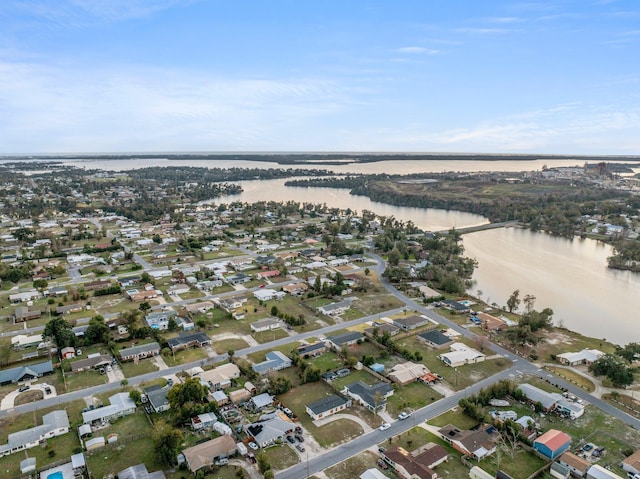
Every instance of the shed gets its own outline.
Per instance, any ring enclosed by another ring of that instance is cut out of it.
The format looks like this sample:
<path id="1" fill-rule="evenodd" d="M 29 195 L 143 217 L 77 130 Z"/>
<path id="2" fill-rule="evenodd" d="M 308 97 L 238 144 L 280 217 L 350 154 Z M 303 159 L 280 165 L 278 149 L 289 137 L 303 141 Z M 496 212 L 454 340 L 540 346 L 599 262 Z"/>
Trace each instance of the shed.
<path id="1" fill-rule="evenodd" d="M 20 469 L 22 474 L 25 474 L 36 470 L 36 458 L 27 458 L 20 462 Z"/>
<path id="2" fill-rule="evenodd" d="M 537 438 L 534 442 L 533 446 L 535 450 L 552 460 L 559 456 L 564 452 L 570 448 L 571 438 L 565 433 L 561 431 L 553 429 L 551 429 Z"/>

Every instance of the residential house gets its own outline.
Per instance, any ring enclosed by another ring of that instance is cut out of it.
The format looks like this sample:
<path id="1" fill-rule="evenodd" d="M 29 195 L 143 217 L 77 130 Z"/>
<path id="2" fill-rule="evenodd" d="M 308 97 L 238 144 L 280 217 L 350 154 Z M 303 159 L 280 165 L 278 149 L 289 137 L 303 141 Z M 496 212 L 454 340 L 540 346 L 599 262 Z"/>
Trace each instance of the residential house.
<path id="1" fill-rule="evenodd" d="M 426 317 L 418 315 L 412 315 L 410 316 L 393 319 L 393 324 L 404 331 L 410 331 L 423 326 L 428 325 L 429 321 Z"/>
<path id="2" fill-rule="evenodd" d="M 260 280 L 263 279 L 272 278 L 280 276 L 281 272 L 278 270 L 265 270 L 255 274 L 256 279 Z"/>
<path id="3" fill-rule="evenodd" d="M 217 298 L 213 300 L 220 308 L 229 313 L 234 313 L 238 309 L 242 307 L 248 300 L 246 296 L 239 295 L 241 296 L 236 296 L 224 298 Z"/>
<path id="4" fill-rule="evenodd" d="M 84 307 L 85 306 L 81 303 L 77 303 L 73 304 L 67 305 L 57 307 L 54 312 L 55 315 L 61 315 L 70 314 L 83 311 Z"/>
<path id="5" fill-rule="evenodd" d="M 232 379 L 236 379 L 240 377 L 240 369 L 234 363 L 227 363 L 210 370 L 202 372 L 196 375 L 200 380 L 208 385 L 209 389 L 215 391 L 229 388 L 232 384 Z"/>
<path id="6" fill-rule="evenodd" d="M 584 406 L 576 402 L 571 401 L 557 393 L 549 393 L 527 383 L 523 383 L 518 387 L 525 395 L 530 403 L 535 404 L 540 403 L 545 411 L 555 411 L 560 414 L 568 416 L 572 419 L 576 419 L 584 414 Z"/>
<path id="7" fill-rule="evenodd" d="M 405 479 L 435 479 L 439 477 L 433 469 L 443 462 L 448 461 L 448 455 L 445 449 L 440 445 L 433 443 L 429 443 L 410 453 L 402 447 L 394 446 L 385 450 L 382 454 L 383 460 L 393 468 L 399 476 Z"/>
<path id="8" fill-rule="evenodd" d="M 160 353 L 160 346 L 157 342 L 147 343 L 149 344 L 138 345 L 133 347 L 122 349 L 118 352 L 122 361 L 127 361 L 132 360 L 134 361 L 157 355 Z"/>
<path id="9" fill-rule="evenodd" d="M 54 371 L 52 361 L 49 360 L 44 362 L 22 366 L 15 367 L 10 369 L 0 370 L 0 386 L 13 383 L 18 383 L 32 380 L 47 375 L 53 374 Z"/>
<path id="10" fill-rule="evenodd" d="M 351 401 L 343 397 L 333 394 L 323 398 L 310 404 L 306 405 L 305 410 L 313 420 L 318 420 L 332 415 L 344 410 L 351 405 Z"/>
<path id="11" fill-rule="evenodd" d="M 118 479 L 165 479 L 166 477 L 163 471 L 159 470 L 154 472 L 149 472 L 145 464 L 139 464 L 134 466 L 131 466 L 117 473 Z"/>
<path id="12" fill-rule="evenodd" d="M 565 433 L 561 431 L 553 429 L 551 429 L 546 432 L 534 440 L 533 444 L 533 448 L 541 454 L 552 460 L 556 458 L 569 449 L 571 442 L 571 438 Z"/>
<path id="13" fill-rule="evenodd" d="M 451 352 L 441 354 L 437 357 L 442 360 L 445 364 L 451 367 L 457 367 L 468 364 L 472 364 L 484 361 L 486 357 L 484 354 L 462 343 L 457 342 L 450 345 Z"/>
<path id="14" fill-rule="evenodd" d="M 294 422 L 280 410 L 261 416 L 257 422 L 245 426 L 245 430 L 248 435 L 253 438 L 254 442 L 263 448 L 280 441 L 284 440 L 285 436 L 294 431 L 296 426 Z"/>
<path id="15" fill-rule="evenodd" d="M 108 288 L 112 285 L 111 281 L 108 279 L 100 279 L 98 280 L 84 283 L 82 286 L 86 291 L 91 291 L 100 290 Z"/>
<path id="16" fill-rule="evenodd" d="M 326 343 L 322 342 L 315 342 L 317 343 L 308 344 L 298 347 L 296 351 L 299 356 L 305 359 L 312 357 L 316 357 L 324 353 L 327 349 Z"/>
<path id="17" fill-rule="evenodd" d="M 425 299 L 436 298 L 437 298 L 443 295 L 439 292 L 424 285 L 422 285 L 418 287 L 419 291 Z"/>
<path id="18" fill-rule="evenodd" d="M 589 460 L 578 456 L 568 451 L 560 456 L 557 461 L 568 469 L 573 476 L 578 477 L 585 477 L 586 474 L 591 464 Z"/>
<path id="19" fill-rule="evenodd" d="M 343 314 L 350 309 L 352 301 L 350 300 L 343 300 L 345 301 L 337 302 L 333 303 L 316 308 L 318 312 L 324 315 L 329 316 L 337 316 Z"/>
<path id="20" fill-rule="evenodd" d="M 185 449 L 182 452 L 189 470 L 194 474 L 200 469 L 213 466 L 218 459 L 226 459 L 235 454 L 237 449 L 236 443 L 233 438 L 227 435 L 221 436 Z"/>
<path id="21" fill-rule="evenodd" d="M 596 349 L 586 349 L 586 348 L 579 352 L 570 352 L 559 354 L 556 357 L 560 363 L 572 366 L 583 364 L 588 366 L 606 354 Z"/>
<path id="22" fill-rule="evenodd" d="M 266 288 L 264 289 L 259 289 L 253 292 L 253 296 L 260 301 L 281 300 L 286 296 L 286 293 L 282 291 L 278 291 L 273 289 Z"/>
<path id="23" fill-rule="evenodd" d="M 229 403 L 229 398 L 224 391 L 220 390 L 216 390 L 216 391 L 209 392 L 214 402 L 216 403 L 218 407 L 221 407 Z"/>
<path id="24" fill-rule="evenodd" d="M 184 306 L 187 311 L 192 314 L 202 313 L 206 313 L 206 312 L 214 307 L 214 303 L 210 301 L 203 301 L 195 303 L 189 304 Z"/>
<path id="25" fill-rule="evenodd" d="M 471 312 L 471 308 L 467 305 L 453 300 L 443 300 L 439 302 L 439 305 L 451 311 L 456 314 L 462 314 Z"/>
<path id="26" fill-rule="evenodd" d="M 440 349 L 450 345 L 453 343 L 453 339 L 440 331 L 435 329 L 418 335 L 418 339 L 424 341 L 428 345 L 436 349 Z"/>
<path id="27" fill-rule="evenodd" d="M 206 346 L 211 346 L 212 340 L 205 333 L 201 332 L 194 332 L 196 333 L 184 334 L 167 340 L 167 344 L 172 351 L 173 352 L 191 347 L 198 347 L 202 348 Z"/>
<path id="28" fill-rule="evenodd" d="M 130 398 L 128 393 L 122 392 L 109 397 L 110 405 L 94 409 L 82 413 L 83 419 L 83 424 L 105 423 L 127 415 L 134 414 L 136 407 L 134 401 Z"/>
<path id="29" fill-rule="evenodd" d="M 191 426 L 193 430 L 198 431 L 196 430 L 208 429 L 212 428 L 213 424 L 217 422 L 218 419 L 214 413 L 203 413 L 191 418 Z"/>
<path id="30" fill-rule="evenodd" d="M 268 393 L 264 393 L 259 395 L 255 396 L 250 399 L 250 405 L 254 411 L 260 411 L 267 407 L 274 405 L 274 398 Z"/>
<path id="31" fill-rule="evenodd" d="M 18 303 L 31 301 L 35 301 L 40 298 L 40 294 L 37 290 L 27 291 L 18 293 L 10 294 L 9 297 L 9 301 L 12 303 Z"/>
<path id="32" fill-rule="evenodd" d="M 248 275 L 240 272 L 232 275 L 225 276 L 224 279 L 227 283 L 233 286 L 240 284 L 243 284 L 249 282 L 252 278 Z"/>
<path id="33" fill-rule="evenodd" d="M 23 306 L 15 308 L 13 318 L 14 322 L 25 322 L 31 320 L 40 318 L 42 314 L 42 310 L 33 310 L 28 307 Z"/>
<path id="34" fill-rule="evenodd" d="M 260 363 L 253 365 L 252 368 L 256 373 L 261 374 L 265 374 L 269 372 L 284 369 L 290 367 L 292 363 L 290 358 L 289 358 L 280 351 L 275 350 L 267 353 L 266 356 L 266 360 Z"/>
<path id="35" fill-rule="evenodd" d="M 285 285 L 282 287 L 283 291 L 293 296 L 300 296 L 308 290 L 309 286 L 303 282 L 295 283 Z"/>
<path id="36" fill-rule="evenodd" d="M 41 334 L 33 335 L 25 335 L 19 334 L 11 338 L 11 342 L 13 349 L 17 351 L 19 350 L 26 349 L 39 346 L 43 342 L 43 338 Z"/>
<path id="37" fill-rule="evenodd" d="M 504 320 L 496 317 L 484 312 L 478 312 L 474 314 L 476 321 L 480 324 L 483 329 L 490 331 L 500 331 L 508 327 L 508 323 Z"/>
<path id="38" fill-rule="evenodd" d="M 388 375 L 389 379 L 400 385 L 405 385 L 416 381 L 431 371 L 422 364 L 408 361 L 407 362 L 394 365 Z"/>
<path id="39" fill-rule="evenodd" d="M 0 457 L 38 446 L 46 440 L 69 432 L 69 422 L 66 410 L 56 410 L 42 416 L 42 425 L 9 434 L 7 444 L 0 446 Z"/>
<path id="40" fill-rule="evenodd" d="M 388 384 L 383 382 L 372 385 L 368 385 L 360 381 L 346 385 L 342 393 L 350 397 L 363 406 L 368 408 L 369 410 L 377 412 L 386 408 L 386 401 L 394 392 L 393 388 Z"/>
<path id="41" fill-rule="evenodd" d="M 142 280 L 141 276 L 131 276 L 127 277 L 123 277 L 119 279 L 118 280 L 119 283 L 121 287 L 126 288 L 133 286 L 136 284 L 140 283 Z"/>
<path id="42" fill-rule="evenodd" d="M 111 355 L 105 354 L 98 354 L 87 358 L 71 362 L 71 369 L 73 373 L 87 371 L 91 369 L 98 369 L 106 366 L 112 363 L 113 359 Z"/>
<path id="43" fill-rule="evenodd" d="M 146 395 L 148 407 L 150 408 L 151 412 L 158 413 L 164 412 L 169 410 L 170 406 L 168 398 L 168 394 L 170 387 L 166 386 L 162 386 L 156 385 L 144 389 L 144 394 Z"/>
<path id="44" fill-rule="evenodd" d="M 496 428 L 491 425 L 483 424 L 472 430 L 461 430 L 453 425 L 449 424 L 437 431 L 442 438 L 465 456 L 472 457 L 479 461 L 487 457 L 495 452 L 500 435 Z"/>
<path id="45" fill-rule="evenodd" d="M 365 336 L 361 333 L 356 331 L 352 331 L 350 332 L 344 333 L 337 335 L 327 337 L 326 341 L 329 347 L 337 351 L 346 346 L 351 345 L 363 340 Z"/>
<path id="46" fill-rule="evenodd" d="M 159 296 L 159 292 L 153 288 L 149 290 L 137 291 L 138 290 L 129 291 L 127 292 L 131 301 L 135 303 L 139 303 L 147 301 L 151 299 L 155 299 Z"/>
<path id="47" fill-rule="evenodd" d="M 365 333 L 371 336 L 382 336 L 387 332 L 391 337 L 396 335 L 402 330 L 396 326 L 385 321 L 373 321 L 373 326 L 365 329 Z"/>
<path id="48" fill-rule="evenodd" d="M 377 469 L 372 468 L 364 471 L 359 477 L 359 479 L 388 479 L 388 477 Z"/>
<path id="49" fill-rule="evenodd" d="M 628 475 L 632 475 L 636 474 L 640 475 L 640 449 L 634 452 L 634 453 L 622 460 L 622 468 Z"/>
<path id="50" fill-rule="evenodd" d="M 269 331 L 281 328 L 282 324 L 280 320 L 276 318 L 264 318 L 254 322 L 250 324 L 251 330 L 256 333 L 258 332 Z"/>
<path id="51" fill-rule="evenodd" d="M 595 465 L 591 465 L 587 472 L 586 479 L 623 479 L 622 477 L 615 473 L 598 464 L 593 464 Z"/>

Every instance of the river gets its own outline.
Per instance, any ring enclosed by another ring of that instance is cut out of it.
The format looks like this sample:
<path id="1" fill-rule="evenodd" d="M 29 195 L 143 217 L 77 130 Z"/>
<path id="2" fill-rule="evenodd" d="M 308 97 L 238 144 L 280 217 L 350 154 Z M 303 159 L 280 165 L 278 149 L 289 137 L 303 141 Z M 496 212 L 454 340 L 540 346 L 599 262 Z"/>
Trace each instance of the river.
<path id="1" fill-rule="evenodd" d="M 479 264 L 474 276 L 475 283 L 470 292 L 474 294 L 481 289 L 484 301 L 503 305 L 514 290 L 519 289 L 522 296 L 529 293 L 537 297 L 536 309 L 548 307 L 554 310 L 554 318 L 568 328 L 587 335 L 608 340 L 621 345 L 634 341 L 640 342 L 640 331 L 635 322 L 640 301 L 636 295 L 640 292 L 640 274 L 611 270 L 606 267 L 606 258 L 612 254 L 610 246 L 591 240 L 565 239 L 526 230 L 508 228 L 490 230 L 464 235 L 463 242 L 468 256 L 476 258 Z M 283 179 L 273 180 L 240 182 L 245 191 L 241 194 L 217 199 L 216 203 L 235 201 L 295 201 L 303 203 L 326 203 L 329 207 L 350 208 L 357 211 L 370 210 L 378 214 L 412 222 L 424 230 L 435 231 L 487 223 L 484 217 L 463 212 L 393 206 L 350 195 L 345 189 L 285 187 Z M 453 171 L 526 171 L 539 170 L 544 166 L 580 166 L 584 160 L 576 160 L 486 161 L 412 160 L 383 161 L 375 163 L 334 165 L 309 165 L 308 168 L 320 168 L 342 173 L 375 173 L 392 172 L 400 174 Z M 84 160 L 76 158 L 65 160 L 65 164 L 94 169 L 121 171 L 150 166 L 186 166 L 260 168 L 291 168 L 291 166 L 267 162 L 206 160 L 175 161 L 160 157 L 146 160 Z"/>

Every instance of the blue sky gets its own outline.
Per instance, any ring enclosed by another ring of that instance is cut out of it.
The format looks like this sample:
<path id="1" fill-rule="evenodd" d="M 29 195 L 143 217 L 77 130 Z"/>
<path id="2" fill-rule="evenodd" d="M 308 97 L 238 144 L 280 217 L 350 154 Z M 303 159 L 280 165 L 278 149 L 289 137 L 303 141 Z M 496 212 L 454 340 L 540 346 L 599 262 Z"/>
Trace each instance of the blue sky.
<path id="1" fill-rule="evenodd" d="M 640 154 L 640 2 L 633 0 L 520 1 L 344 0 L 291 1 L 195 0 L 1 0 L 0 17 L 0 153 L 167 151 L 369 151 L 612 154 Z"/>

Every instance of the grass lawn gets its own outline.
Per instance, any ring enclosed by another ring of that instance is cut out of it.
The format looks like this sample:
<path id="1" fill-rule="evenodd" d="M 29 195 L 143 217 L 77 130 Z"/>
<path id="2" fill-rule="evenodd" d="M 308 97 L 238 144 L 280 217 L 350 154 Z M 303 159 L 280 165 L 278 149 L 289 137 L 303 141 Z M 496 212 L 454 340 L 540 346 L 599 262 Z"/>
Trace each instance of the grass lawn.
<path id="1" fill-rule="evenodd" d="M 499 449 L 491 456 L 480 463 L 480 467 L 491 474 L 496 475 L 498 470 L 502 470 L 513 477 L 528 477 L 543 466 L 547 461 L 517 446 L 514 452 L 509 448 L 503 452 Z"/>
<path id="2" fill-rule="evenodd" d="M 438 400 L 443 396 L 428 386 L 418 382 L 416 382 L 403 386 L 390 397 L 387 401 L 387 410 L 393 417 L 403 411 L 414 410 L 421 408 Z"/>
<path id="3" fill-rule="evenodd" d="M 359 297 L 359 300 L 354 303 L 355 307 L 365 316 L 376 314 L 380 312 L 402 307 L 404 303 L 396 298 L 392 294 L 378 293 L 376 294 L 366 294 Z"/>
<path id="4" fill-rule="evenodd" d="M 570 369 L 559 367 L 549 366 L 545 366 L 545 370 L 546 369 L 576 385 L 589 392 L 593 392 L 595 390 L 595 386 L 593 382 L 579 374 Z"/>
<path id="5" fill-rule="evenodd" d="M 364 370 L 352 370 L 350 374 L 344 377 L 335 379 L 333 382 L 333 386 L 338 390 L 342 390 L 346 385 L 357 381 L 361 381 L 366 384 L 371 385 L 376 384 L 380 381 Z"/>
<path id="6" fill-rule="evenodd" d="M 231 350 L 237 351 L 248 347 L 248 344 L 242 339 L 237 338 L 233 338 L 213 342 L 214 351 L 218 354 L 223 354 Z"/>
<path id="7" fill-rule="evenodd" d="M 273 470 L 283 470 L 300 462 L 297 453 L 293 450 L 291 448 L 288 443 L 282 443 L 284 444 L 269 447 L 261 452 L 266 456 Z"/>
<path id="8" fill-rule="evenodd" d="M 344 364 L 342 360 L 336 353 L 332 351 L 328 351 L 318 357 L 307 360 L 314 366 L 324 373 L 325 372 L 337 369 L 342 368 Z"/>
<path id="9" fill-rule="evenodd" d="M 43 399 L 44 395 L 43 391 L 39 390 L 30 390 L 20 394 L 15 398 L 14 402 L 14 406 L 25 404 Z"/>
<path id="10" fill-rule="evenodd" d="M 452 424 L 463 430 L 469 429 L 477 425 L 477 421 L 464 414 L 460 408 L 456 407 L 428 421 L 429 424 L 440 427 L 443 427 L 448 424 Z"/>
<path id="11" fill-rule="evenodd" d="M 182 364 L 185 364 L 207 358 L 207 354 L 205 350 L 201 348 L 189 348 L 182 350 L 175 353 L 175 360 L 173 355 L 168 355 L 163 358 L 166 364 L 170 367 Z"/>
<path id="12" fill-rule="evenodd" d="M 108 378 L 106 374 L 100 374 L 99 371 L 94 370 L 90 370 L 79 373 L 65 373 L 65 377 L 67 389 L 68 392 L 108 383 Z M 59 395 L 62 391 L 58 391 Z"/>
<path id="13" fill-rule="evenodd" d="M 132 377 L 148 373 L 157 371 L 158 369 L 154 361 L 150 358 L 141 360 L 136 364 L 132 361 L 122 362 L 121 367 L 123 374 L 127 377 Z"/>
<path id="14" fill-rule="evenodd" d="M 580 351 L 584 349 L 598 349 L 606 353 L 615 353 L 615 345 L 606 341 L 606 339 L 591 338 L 563 328 L 554 328 L 553 330 L 544 332 L 543 340 L 536 346 L 536 351 L 542 361 L 552 361 L 551 356 L 571 351 Z"/>
<path id="15" fill-rule="evenodd" d="M 325 470 L 325 474 L 331 479 L 353 479 L 359 477 L 366 470 L 375 466 L 378 456 L 370 451 L 364 451 L 363 453 L 359 454 Z"/>
<path id="16" fill-rule="evenodd" d="M 259 343 L 265 343 L 273 341 L 284 338 L 288 336 L 287 332 L 282 329 L 275 329 L 277 330 L 257 332 L 252 334 L 255 340 Z"/>
<path id="17" fill-rule="evenodd" d="M 118 444 L 99 449 L 91 453 L 84 452 L 88 468 L 96 479 L 100 479 L 110 474 L 115 475 L 120 471 L 130 466 L 141 463 L 146 464 L 149 471 L 156 471 L 162 469 L 163 466 L 156 460 L 155 451 L 151 437 L 146 437 L 124 444 Z"/>

